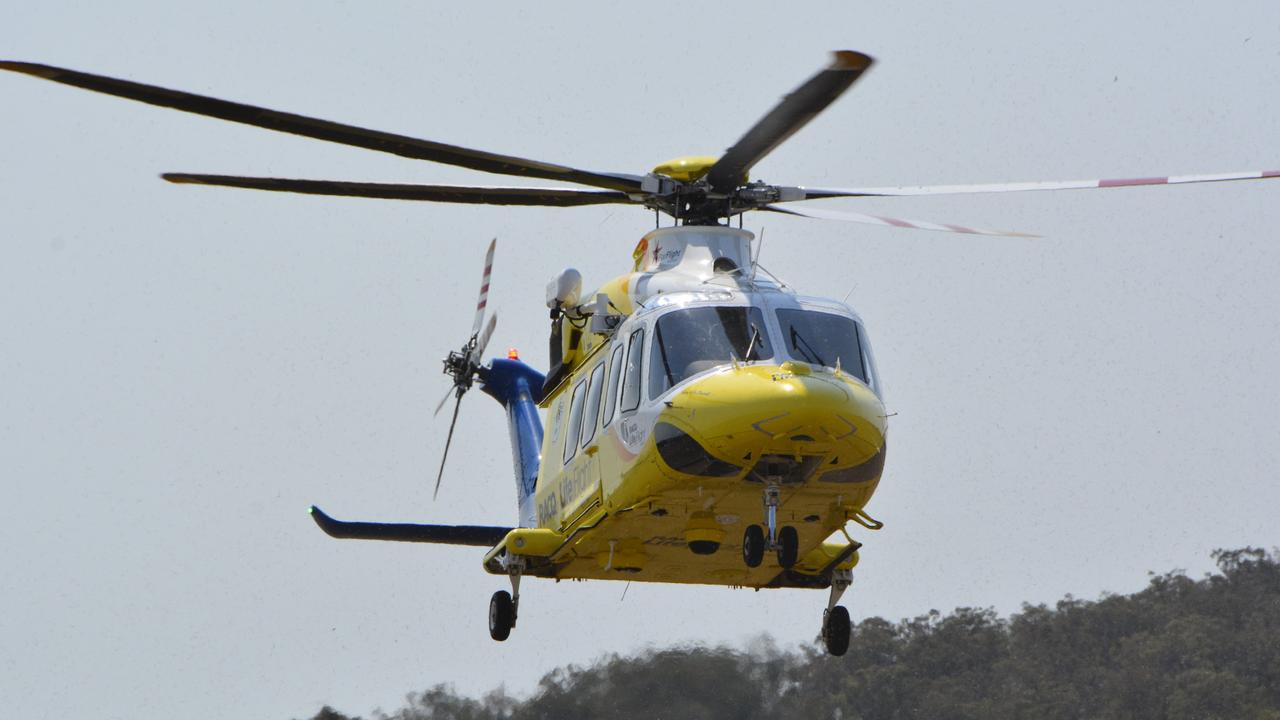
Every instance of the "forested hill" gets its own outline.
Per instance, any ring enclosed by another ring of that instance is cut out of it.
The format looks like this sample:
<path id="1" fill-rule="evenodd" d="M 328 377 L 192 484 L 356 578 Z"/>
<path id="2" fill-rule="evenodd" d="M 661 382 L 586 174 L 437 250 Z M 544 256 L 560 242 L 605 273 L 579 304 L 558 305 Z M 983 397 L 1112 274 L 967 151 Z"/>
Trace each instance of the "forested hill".
<path id="1" fill-rule="evenodd" d="M 409 696 L 405 707 L 388 716 L 377 712 L 372 717 L 400 720 L 451 720 L 609 718 L 680 719 L 684 718 L 1001 719 L 1280 719 L 1280 552 L 1247 549 L 1214 553 L 1219 572 L 1197 581 L 1177 572 L 1153 577 L 1148 587 L 1138 593 L 1092 601 L 1065 599 L 1053 607 L 1029 606 L 1006 620 L 988 610 L 960 609 L 946 616 L 936 612 L 895 623 L 872 617 L 855 626 L 848 655 L 830 659 L 817 648 L 782 653 L 765 643 L 746 649 L 687 647 L 653 651 L 630 657 L 610 656 L 589 667 L 568 666 L 547 674 L 530 698 L 518 699 L 496 692 L 479 699 L 460 697 L 443 684 Z M 350 716 L 324 707 L 312 720 L 355 720 Z"/>

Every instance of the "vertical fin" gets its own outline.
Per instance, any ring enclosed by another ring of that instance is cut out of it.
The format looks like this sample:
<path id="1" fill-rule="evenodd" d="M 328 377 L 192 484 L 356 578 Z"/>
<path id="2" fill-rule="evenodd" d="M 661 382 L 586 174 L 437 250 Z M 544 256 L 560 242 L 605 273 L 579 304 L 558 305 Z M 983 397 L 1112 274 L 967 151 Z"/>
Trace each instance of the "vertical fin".
<path id="1" fill-rule="evenodd" d="M 481 389 L 502 404 L 507 412 L 519 511 L 519 526 L 532 528 L 536 523 L 533 498 L 540 467 L 540 456 L 543 437 L 543 430 L 536 403 L 541 399 L 545 376 L 520 360 L 495 358 L 481 376 Z"/>

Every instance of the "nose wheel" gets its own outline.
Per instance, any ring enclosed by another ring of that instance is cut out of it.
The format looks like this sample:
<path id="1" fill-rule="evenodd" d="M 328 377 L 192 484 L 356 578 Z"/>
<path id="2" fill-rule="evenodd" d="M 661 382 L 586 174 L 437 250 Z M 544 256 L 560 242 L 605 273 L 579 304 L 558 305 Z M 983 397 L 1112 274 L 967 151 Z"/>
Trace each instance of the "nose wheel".
<path id="1" fill-rule="evenodd" d="M 742 547 L 743 558 L 746 565 L 753 568 L 761 565 L 766 550 L 776 550 L 779 565 L 785 569 L 793 567 L 798 560 L 799 546 L 798 530 L 791 526 L 777 527 L 777 510 L 780 499 L 780 488 L 776 485 L 768 485 L 764 491 L 763 501 L 765 512 L 765 527 L 753 524 L 745 529 Z"/>

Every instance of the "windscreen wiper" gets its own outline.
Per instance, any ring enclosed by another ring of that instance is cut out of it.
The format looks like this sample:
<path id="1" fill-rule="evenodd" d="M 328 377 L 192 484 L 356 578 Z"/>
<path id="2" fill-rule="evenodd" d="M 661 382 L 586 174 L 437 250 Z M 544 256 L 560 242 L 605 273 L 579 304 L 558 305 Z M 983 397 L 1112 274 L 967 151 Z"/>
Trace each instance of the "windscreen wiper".
<path id="1" fill-rule="evenodd" d="M 760 332 L 758 327 L 754 323 L 751 325 L 752 335 L 745 352 L 743 355 L 744 362 L 748 362 L 752 359 L 752 355 L 755 350 L 756 341 L 760 338 Z"/>
<path id="2" fill-rule="evenodd" d="M 793 348 L 803 354 L 805 358 L 808 362 L 825 366 L 827 365 L 810 343 L 801 336 L 793 325 L 790 329 L 790 339 Z M 800 343 L 804 344 L 805 348 L 800 347 Z"/>
<path id="3" fill-rule="evenodd" d="M 660 323 L 655 323 L 655 340 L 659 350 L 663 366 L 668 383 L 668 388 L 675 384 L 674 376 L 669 364 L 667 353 L 663 337 Z"/>

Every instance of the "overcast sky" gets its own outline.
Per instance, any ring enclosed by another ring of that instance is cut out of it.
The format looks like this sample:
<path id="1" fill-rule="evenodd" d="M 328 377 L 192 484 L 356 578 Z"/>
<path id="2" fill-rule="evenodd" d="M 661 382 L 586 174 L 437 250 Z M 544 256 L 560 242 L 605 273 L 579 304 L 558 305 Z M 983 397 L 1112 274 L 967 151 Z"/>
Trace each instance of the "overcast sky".
<path id="1" fill-rule="evenodd" d="M 480 549 L 332 541 L 304 513 L 312 501 L 342 519 L 511 524 L 517 511 L 503 411 L 479 392 L 467 397 L 439 501 L 430 492 L 448 421 L 430 414 L 447 385 L 438 361 L 466 337 L 486 242 L 499 237 L 490 305 L 500 314 L 493 350 L 514 346 L 534 365 L 546 366 L 544 283 L 565 264 L 580 268 L 589 286 L 623 271 L 653 216 L 632 208 L 508 209 L 309 197 L 165 185 L 163 170 L 344 179 L 502 184 L 506 179 L 208 120 L 4 73 L 0 98 L 0 699 L 12 717 L 286 717 L 310 715 L 324 702 L 361 714 L 441 681 L 473 694 L 502 684 L 523 694 L 553 667 L 654 644 L 741 643 L 766 632 L 788 648 L 816 636 L 826 593 L 642 585 L 526 582 L 520 625 L 506 644 L 487 638 L 487 597 L 507 581 L 482 572 Z M 656 6 L 308 3 L 10 3 L 0 28 L 0 56 L 72 67 L 441 141 L 604 171 L 641 173 L 672 156 L 719 152 L 840 47 L 865 51 L 881 61 L 853 90 L 756 168 L 758 177 L 781 184 L 880 185 L 1047 180 L 1280 168 L 1280 4 L 1257 2 L 839 2 L 785 10 L 778 3 Z M 1280 397 L 1279 181 L 1093 191 L 825 202 L 823 207 L 1039 233 L 1044 240 L 976 238 L 769 216 L 749 216 L 747 229 L 767 229 L 761 262 L 807 294 L 845 297 L 868 319 L 893 417 L 885 479 L 868 509 L 886 529 L 854 534 L 866 544 L 847 603 L 856 619 L 976 605 L 1014 613 L 1022 604 L 1140 589 L 1149 571 L 1208 571 L 1213 548 L 1278 544 Z"/>

